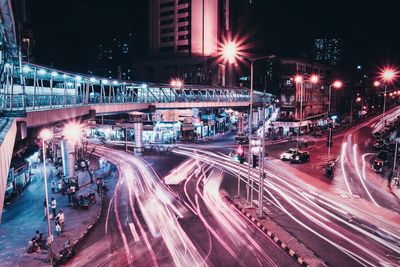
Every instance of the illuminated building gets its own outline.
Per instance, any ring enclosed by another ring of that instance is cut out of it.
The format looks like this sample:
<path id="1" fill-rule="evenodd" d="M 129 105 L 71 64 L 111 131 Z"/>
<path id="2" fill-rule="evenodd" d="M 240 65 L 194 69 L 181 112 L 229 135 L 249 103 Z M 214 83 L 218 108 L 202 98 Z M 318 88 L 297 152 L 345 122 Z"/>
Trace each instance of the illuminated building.
<path id="1" fill-rule="evenodd" d="M 147 80 L 155 82 L 167 82 L 172 78 L 180 77 L 188 84 L 197 84 L 227 86 L 232 86 L 234 80 L 231 69 L 215 61 L 218 55 L 218 45 L 224 36 L 228 35 L 231 30 L 230 17 L 230 0 L 149 0 L 149 60 L 134 63 L 134 80 Z"/>

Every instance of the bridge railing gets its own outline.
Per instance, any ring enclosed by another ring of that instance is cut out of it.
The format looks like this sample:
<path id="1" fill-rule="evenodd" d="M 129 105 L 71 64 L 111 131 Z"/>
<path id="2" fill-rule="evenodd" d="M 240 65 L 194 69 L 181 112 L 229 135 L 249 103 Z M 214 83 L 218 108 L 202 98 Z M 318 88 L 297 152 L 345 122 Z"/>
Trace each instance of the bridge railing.
<path id="1" fill-rule="evenodd" d="M 27 110 L 25 111 L 36 110 L 69 107 L 87 105 L 127 104 L 144 103 L 176 103 L 199 102 L 249 102 L 250 97 L 246 94 L 232 94 L 210 95 L 206 96 L 198 94 L 187 95 L 179 94 L 176 95 L 172 98 L 163 97 L 159 98 L 155 97 L 146 97 L 138 95 L 121 95 L 113 96 L 87 95 L 46 95 L 7 94 L 0 94 L 0 107 L 4 110 Z"/>
<path id="2" fill-rule="evenodd" d="M 33 110 L 97 104 L 150 103 L 173 103 L 196 102 L 242 102 L 246 105 L 250 100 L 249 90 L 240 88 L 231 88 L 204 86 L 188 85 L 178 88 L 171 88 L 169 84 L 162 84 L 144 83 L 140 84 L 132 82 L 104 79 L 100 77 L 91 77 L 74 73 L 70 73 L 27 63 L 24 63 L 21 68 L 19 64 L 15 64 L 11 63 L 6 66 L 1 80 L 0 93 L 0 111 L 25 110 Z M 261 97 L 255 93 L 253 97 L 254 102 L 261 102 Z"/>

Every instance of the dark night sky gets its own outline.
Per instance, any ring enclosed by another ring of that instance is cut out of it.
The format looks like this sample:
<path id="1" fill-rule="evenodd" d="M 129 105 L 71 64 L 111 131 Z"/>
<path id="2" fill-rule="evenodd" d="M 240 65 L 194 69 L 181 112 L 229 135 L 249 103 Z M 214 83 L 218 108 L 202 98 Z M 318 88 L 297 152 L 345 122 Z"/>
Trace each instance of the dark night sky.
<path id="1" fill-rule="evenodd" d="M 342 37 L 344 44 L 344 60 L 346 64 L 368 64 L 374 67 L 387 63 L 395 64 L 400 63 L 400 29 L 397 17 L 399 10 L 394 0 L 382 1 L 339 0 L 335 1 L 297 0 L 253 0 L 255 6 L 253 19 L 254 27 L 251 40 L 254 44 L 257 52 L 267 51 L 283 55 L 297 55 L 309 53 L 313 44 L 313 37 L 323 35 L 332 35 Z M 138 57 L 145 54 L 147 38 L 146 32 L 147 24 L 146 0 L 73 0 L 65 1 L 43 0 L 31 0 L 31 8 L 36 44 L 35 54 L 37 63 L 48 65 L 52 63 L 56 67 L 86 72 L 88 63 L 88 54 L 93 52 L 98 41 L 109 40 L 114 35 L 124 31 L 129 26 L 133 27 L 135 51 Z M 250 0 L 231 0 L 233 2 L 248 1 Z M 241 31 L 248 33 L 248 28 Z"/>

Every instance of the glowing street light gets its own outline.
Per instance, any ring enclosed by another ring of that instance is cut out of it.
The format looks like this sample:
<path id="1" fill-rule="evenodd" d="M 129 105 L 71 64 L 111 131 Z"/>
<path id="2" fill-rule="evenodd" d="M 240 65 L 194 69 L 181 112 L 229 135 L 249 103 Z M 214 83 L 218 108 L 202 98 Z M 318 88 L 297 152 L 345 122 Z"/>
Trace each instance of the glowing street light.
<path id="1" fill-rule="evenodd" d="M 336 80 L 332 85 L 334 88 L 339 89 L 343 86 L 343 82 L 339 80 Z"/>
<path id="2" fill-rule="evenodd" d="M 356 102 L 361 102 L 362 100 L 362 98 L 361 97 L 357 97 L 356 100 Z"/>
<path id="3" fill-rule="evenodd" d="M 311 83 L 316 84 L 319 82 L 320 78 L 318 75 L 314 74 L 312 76 L 311 74 L 310 81 Z"/>
<path id="4" fill-rule="evenodd" d="M 39 71 L 38 69 L 38 74 L 41 75 L 41 76 L 46 74 L 46 70 L 42 69 L 40 69 Z"/>
<path id="5" fill-rule="evenodd" d="M 170 82 L 170 86 L 173 88 L 182 88 L 184 84 L 183 80 L 179 78 L 175 78 L 177 79 L 172 79 Z"/>
<path id="6" fill-rule="evenodd" d="M 376 87 L 378 87 L 382 84 L 378 81 L 374 81 L 374 84 L 372 84 Z"/>
<path id="7" fill-rule="evenodd" d="M 76 143 L 81 140 L 82 134 L 82 127 L 80 124 L 74 123 L 69 123 L 64 127 L 63 132 L 65 138 Z"/>
<path id="8" fill-rule="evenodd" d="M 296 75 L 294 78 L 295 83 L 298 83 L 299 84 L 303 82 L 303 76 L 301 75 Z"/>
<path id="9" fill-rule="evenodd" d="M 397 71 L 394 68 L 388 67 L 384 69 L 383 69 L 381 73 L 381 77 L 383 81 L 387 82 L 391 82 L 395 79 L 397 75 Z"/>
<path id="10" fill-rule="evenodd" d="M 31 70 L 32 69 L 28 66 L 24 66 L 22 70 L 23 70 L 24 73 L 29 73 Z"/>
<path id="11" fill-rule="evenodd" d="M 235 43 L 232 41 L 230 41 L 223 45 L 223 54 L 224 58 L 228 60 L 230 64 L 231 63 L 234 63 L 237 56 L 237 53 L 238 51 L 236 43 Z"/>

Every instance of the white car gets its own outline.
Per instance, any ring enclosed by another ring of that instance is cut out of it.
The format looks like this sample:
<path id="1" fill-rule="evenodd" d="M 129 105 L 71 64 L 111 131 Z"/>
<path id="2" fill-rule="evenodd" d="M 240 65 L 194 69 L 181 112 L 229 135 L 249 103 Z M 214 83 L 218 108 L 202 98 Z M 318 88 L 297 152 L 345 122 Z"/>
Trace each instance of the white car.
<path id="1" fill-rule="evenodd" d="M 298 149 L 291 148 L 289 149 L 280 155 L 280 159 L 283 160 L 291 160 L 293 155 L 297 150 Z"/>

